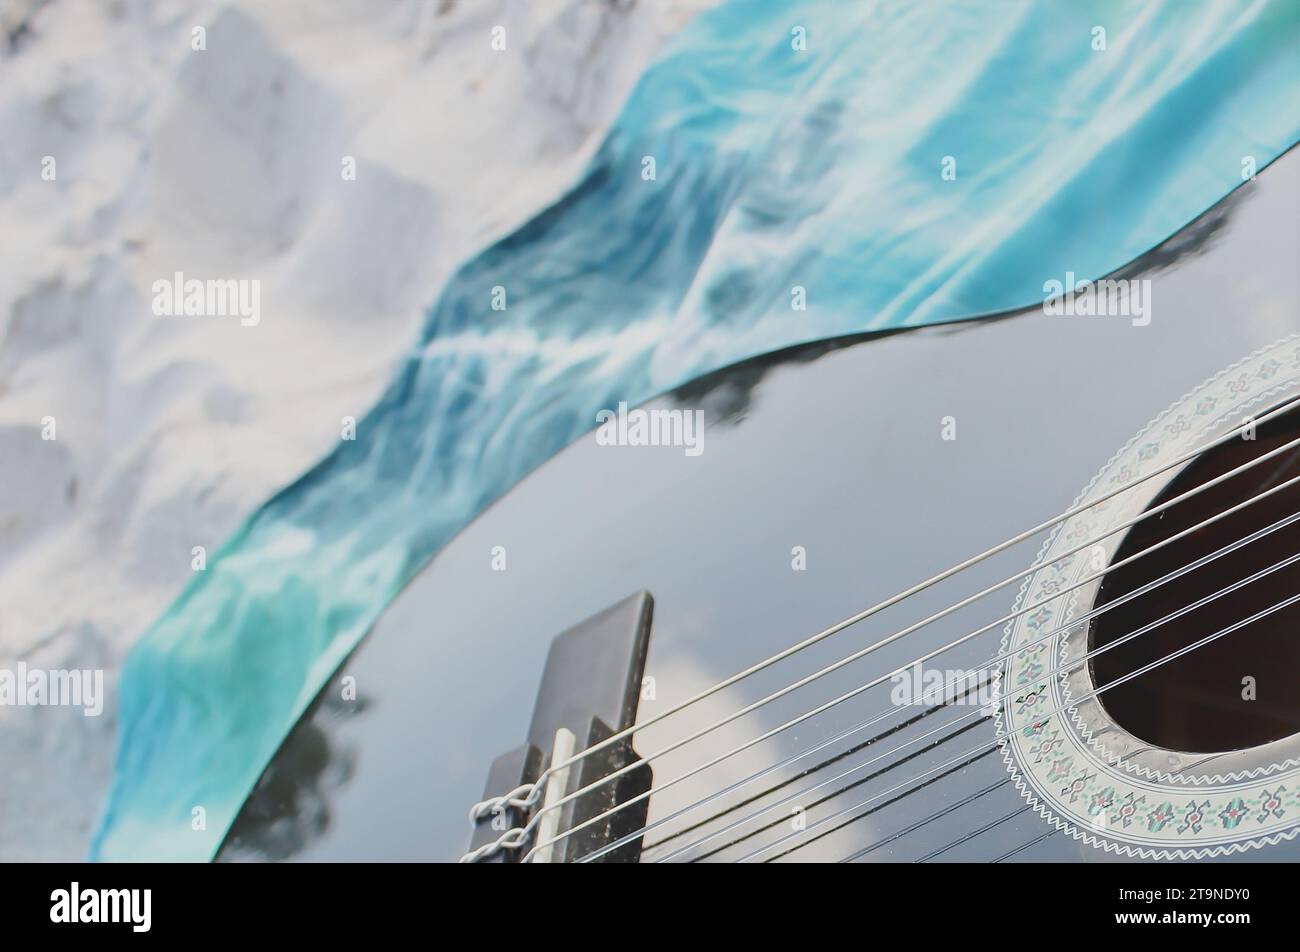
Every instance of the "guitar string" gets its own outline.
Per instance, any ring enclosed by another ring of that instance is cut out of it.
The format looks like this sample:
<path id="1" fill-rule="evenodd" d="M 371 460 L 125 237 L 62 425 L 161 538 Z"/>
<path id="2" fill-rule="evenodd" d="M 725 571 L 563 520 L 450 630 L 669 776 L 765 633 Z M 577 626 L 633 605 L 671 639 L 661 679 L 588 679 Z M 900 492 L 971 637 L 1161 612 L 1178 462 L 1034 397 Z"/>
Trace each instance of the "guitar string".
<path id="1" fill-rule="evenodd" d="M 1091 619 L 1157 588 L 1300 520 L 1300 512 L 1277 521 L 1169 573 L 1119 596 L 1103 605 L 1095 607 L 1077 617 L 1066 627 L 983 663 L 972 673 L 983 674 L 992 671 L 1015 653 L 1064 633 Z M 718 798 L 745 784 L 766 774 L 789 766 L 793 763 L 869 727 L 895 712 L 895 708 L 887 708 L 874 717 L 858 724 L 816 745 L 773 765 L 706 798 L 699 803 Z M 691 826 L 670 835 L 650 846 L 643 848 L 646 852 L 684 833 L 745 805 L 794 781 L 795 777 Z M 916 717 L 904 722 L 805 772 L 809 774 L 859 748 L 888 736 L 920 719 Z M 955 678 L 941 686 L 929 689 L 918 698 L 919 702 L 958 685 Z M 700 804 L 695 802 L 661 819 L 665 823 Z M 942 709 L 946 703 L 927 711 L 926 715 Z"/>
<path id="2" fill-rule="evenodd" d="M 881 840 L 874 843 L 837 862 L 842 863 L 851 862 L 902 837 L 910 834 L 934 821 L 950 814 L 956 810 L 997 789 L 1004 787 L 1012 781 L 1009 776 L 988 785 L 942 809 L 938 810 Z"/>
<path id="3" fill-rule="evenodd" d="M 809 804 L 805 812 L 833 799 L 917 757 L 934 750 L 992 718 L 987 715 L 937 740 L 922 750 L 909 755 L 862 779 L 846 785 Z M 822 833 L 791 851 L 835 832 L 908 797 L 954 773 L 958 772 L 996 751 L 995 745 L 899 795 L 874 807 L 836 827 Z M 988 793 L 1011 782 L 1011 777 L 1005 777 L 956 802 L 932 813 L 923 819 L 899 830 L 859 852 L 863 854 L 873 851 L 949 814 Z M 688 862 L 700 862 L 754 836 L 787 822 L 787 818 L 779 817 L 767 824 L 726 844 L 692 858 Z M 961 693 L 966 696 L 976 689 L 972 688 Z M 851 856 L 838 862 L 852 861 L 855 856 Z"/>
<path id="4" fill-rule="evenodd" d="M 809 803 L 803 808 L 805 813 L 848 792 L 888 773 L 947 744 L 991 719 L 991 715 L 986 715 L 959 727 L 936 739 L 925 747 L 908 754 L 860 778 L 849 782 Z M 764 825 L 684 861 L 689 863 L 701 862 L 786 822 L 787 817 L 780 816 Z M 873 812 L 916 793 L 946 776 L 942 774 L 921 784 L 869 812 Z M 962 768 L 979 759 L 977 757 L 958 766 Z M 849 771 L 836 778 L 847 776 Z M 948 727 L 957 721 L 942 726 Z M 986 751 L 981 757 L 991 752 Z M 651 860 L 657 862 L 667 860 Z"/>
<path id="5" fill-rule="evenodd" d="M 506 799 L 524 789 L 533 788 L 538 795 L 546 779 L 555 772 L 628 737 L 638 729 L 643 729 L 680 711 L 743 679 L 923 590 L 1036 535 L 1064 520 L 1102 503 L 1219 445 L 1300 405 L 1299 396 L 1285 401 L 1254 421 L 1249 418 L 1198 449 L 1187 453 L 1134 480 L 1120 485 L 1091 501 L 1079 504 L 978 554 L 887 599 L 833 625 L 729 677 L 643 722 L 624 729 L 548 768 L 531 784 L 525 784 L 505 796 L 485 799 L 471 809 L 471 820 L 485 816 L 494 808 L 505 804 Z"/>
<path id="6" fill-rule="evenodd" d="M 1045 832 L 1026 843 L 1012 850 L 997 857 L 990 861 L 992 863 L 997 863 L 1035 845 L 1050 836 L 1057 831 L 1053 829 Z M 959 845 L 959 842 L 954 842 L 934 853 L 917 861 L 918 862 L 923 862 L 932 857 L 946 851 L 954 846 Z M 971 837 L 966 837 L 961 842 L 963 842 Z M 1085 660 L 1081 658 L 1080 661 Z"/>
<path id="7" fill-rule="evenodd" d="M 1002 662 L 1019 652 L 1072 629 L 1086 621 L 1103 613 L 1104 611 L 1122 604 L 1131 599 L 1145 594 L 1175 577 L 1200 567 L 1226 554 L 1300 519 L 1299 513 L 1275 523 L 1202 558 L 1167 575 L 1144 585 L 1080 616 L 1058 632 L 1051 633 L 1006 653 L 978 668 L 976 673 L 983 673 L 999 667 Z M 877 715 L 846 730 L 806 750 L 791 756 L 769 768 L 765 768 L 755 776 L 788 766 L 812 752 L 832 745 L 876 723 L 896 711 L 892 708 L 886 708 Z M 937 692 L 945 693 L 951 688 L 957 685 L 957 679 L 953 678 L 940 687 L 928 690 L 917 700 L 923 700 Z M 666 823 L 675 816 L 694 808 L 693 804 L 679 810 L 674 814 L 663 818 Z M 719 796 L 747 782 L 747 779 L 734 784 L 726 791 L 719 791 Z M 856 745 L 854 750 L 865 745 Z M 759 795 L 751 799 L 757 799 L 763 795 Z M 717 836 L 726 831 L 718 831 Z M 805 772 L 805 776 L 814 771 Z M 712 819 L 720 818 L 720 814 Z"/>
<path id="8" fill-rule="evenodd" d="M 1043 833 L 1031 840 L 1012 850 L 1002 854 L 989 861 L 992 864 L 1000 863 L 1036 845 L 1040 842 L 1054 835 L 1058 832 L 1055 828 Z"/>
<path id="9" fill-rule="evenodd" d="M 1077 708 L 1079 704 L 1110 689 L 1142 675 L 1173 660 L 1300 601 L 1300 592 L 1254 614 L 1240 620 L 1137 669 L 1063 704 L 1056 709 L 1040 717 L 1046 719 Z M 741 857 L 737 862 L 746 862 L 775 848 L 782 843 L 855 811 L 892 791 L 892 788 L 831 816 L 818 821 L 804 830 L 791 833 Z M 1009 738 L 1009 734 L 999 733 L 998 738 L 990 744 L 983 744 L 952 759 L 958 760 L 986 747 L 997 747 Z M 951 761 L 917 775 L 913 780 L 947 766 Z"/>
<path id="10" fill-rule="evenodd" d="M 1095 696 L 1107 689 L 1148 672 L 1173 658 L 1187 653 L 1237 629 L 1246 626 L 1295 602 L 1300 599 L 1300 595 L 1296 595 L 1214 634 L 1202 639 L 1148 665 L 1094 691 L 1089 695 L 1083 695 L 1076 701 L 1072 701 L 1049 713 L 1043 717 L 1049 718 L 1075 709 L 1076 705 L 1091 696 Z M 813 842 L 841 829 L 879 809 L 874 807 L 830 829 L 783 851 L 775 856 L 767 858 L 764 862 L 771 862 L 798 851 Z M 966 757 L 974 751 L 983 749 L 984 753 L 991 753 L 999 748 L 1009 735 L 1002 734 L 991 743 L 986 743 L 983 748 L 972 748 L 947 762 L 924 772 L 920 776 L 940 770 L 955 762 L 970 763 L 970 759 L 961 762 L 961 758 Z M 854 811 L 880 797 L 888 794 L 892 790 L 886 790 L 874 797 L 862 802 L 820 822 L 809 829 L 834 820 L 843 815 Z M 1053 829 L 990 862 L 998 862 L 1045 839 L 1057 831 Z M 779 844 L 780 840 L 738 860 L 742 862 Z M 850 859 L 868 853 L 879 844 L 873 843 L 867 847 L 858 851 Z M 1116 763 L 1124 759 L 1124 755 L 1115 759 Z M 939 776 L 951 773 L 949 769 Z M 784 840 L 792 838 L 788 835 Z"/>
<path id="11" fill-rule="evenodd" d="M 771 862 L 806 847 L 896 803 L 930 785 L 959 772 L 983 758 L 998 751 L 997 744 L 985 748 L 963 760 L 957 759 L 932 778 L 924 781 L 902 794 L 870 808 L 768 859 L 764 862 Z M 869 845 L 863 852 L 868 852 L 885 845 L 912 831 L 910 827 L 905 828 Z M 969 800 L 965 799 L 948 806 L 926 818 L 927 821 L 940 818 L 963 806 Z M 1000 786 L 1009 781 L 1008 778 L 992 786 Z M 973 722 L 973 726 L 991 718 L 985 718 L 980 721 Z M 979 795 L 988 792 L 990 788 L 983 788 Z M 932 750 L 939 747 L 937 742 L 928 749 Z M 780 822 L 785 823 L 787 818 L 781 818 Z M 714 853 L 723 851 L 715 849 Z"/>
<path id="12" fill-rule="evenodd" d="M 998 819 L 992 821 L 977 829 L 969 832 L 958 839 L 913 861 L 917 863 L 924 863 L 979 836 L 1024 813 L 1032 808 L 1026 804 Z"/>
<path id="13" fill-rule="evenodd" d="M 995 752 L 997 748 L 991 748 L 980 752 L 963 760 L 959 760 L 955 763 L 950 761 L 951 766 L 929 779 L 920 782 L 910 789 L 875 806 L 842 825 L 820 833 L 796 849 L 832 834 L 848 824 L 885 809 L 918 793 L 932 785 L 940 782 L 947 777 L 958 773 Z M 931 747 L 932 749 L 950 738 L 945 738 Z M 700 857 L 689 862 L 701 861 L 704 857 Z M 787 818 L 781 818 L 780 823 L 787 822 Z M 971 727 L 978 726 L 976 721 Z M 958 804 L 953 806 L 958 807 L 963 804 Z"/>
<path id="14" fill-rule="evenodd" d="M 1060 667 L 1055 668 L 1024 684 L 1014 686 L 1018 690 L 1048 680 L 1115 647 L 1119 646 L 1222 597 L 1238 590 L 1264 577 L 1300 561 L 1300 552 L 1291 556 L 1196 601 L 1184 606 L 1107 644 L 1094 649 Z M 656 861 L 666 862 L 715 837 L 724 835 L 771 810 L 790 802 L 805 797 L 911 745 L 916 743 L 981 711 L 977 708 L 959 716 L 939 727 L 925 733 L 825 781 L 774 802 L 750 815 L 718 830 Z M 1044 640 L 1057 637 L 1067 629 L 1062 629 L 1032 643 L 1018 647 L 1007 655 L 1016 654 Z M 740 840 L 733 840 L 728 846 Z M 1070 628 L 1078 623 L 1072 622 Z"/>
<path id="15" fill-rule="evenodd" d="M 1029 604 L 973 632 L 936 649 L 895 669 L 866 684 L 860 686 L 835 699 L 796 717 L 758 737 L 746 742 L 706 763 L 701 765 L 662 784 L 656 786 L 655 790 L 661 791 L 722 761 L 795 725 L 811 718 L 879 684 L 921 662 L 926 661 L 947 650 L 1014 618 L 1034 610 L 1057 599 L 1062 595 L 1091 582 L 1149 553 L 1172 543 L 1255 502 L 1272 495 L 1296 483 L 1300 477 L 1296 477 L 1281 485 L 1259 494 L 1200 523 L 1149 547 L 1123 560 L 1113 563 L 1105 569 L 1084 578 L 1064 589 L 1055 592 L 1049 597 L 1039 602 Z M 650 796 L 653 791 L 647 791 L 611 808 L 601 815 L 574 826 L 559 836 L 564 838 L 594 824 L 605 816 L 631 805 Z M 731 721 L 765 702 L 769 699 L 763 699 L 731 716 Z M 664 753 L 668 750 L 662 749 L 642 759 L 647 761 Z M 578 796 L 599 785 L 592 784 L 570 796 Z M 711 801 L 715 796 L 702 798 L 698 803 Z M 805 679 L 804 683 L 818 677 L 822 672 Z M 1184 497 L 1180 496 L 1169 501 L 1172 503 L 1181 501 Z M 718 793 L 727 792 L 737 785 L 733 785 Z M 892 712 L 887 710 L 880 716 L 887 716 Z M 855 660 L 860 654 L 845 660 Z M 1228 472 L 1224 476 L 1232 476 L 1234 472 Z M 748 777 L 738 783 L 748 782 Z M 637 763 L 632 763 L 629 767 L 635 767 Z M 674 746 L 682 747 L 683 742 Z M 529 853 L 535 852 L 538 846 Z M 1153 509 L 1147 513 L 1157 511 Z"/>
<path id="16" fill-rule="evenodd" d="M 690 735 L 624 766 L 544 807 L 523 827 L 506 833 L 503 840 L 515 833 L 526 839 L 545 812 L 557 809 L 607 783 L 692 742 L 759 708 L 851 663 L 884 646 L 954 612 L 1036 570 L 1036 565 L 1028 571 L 1012 576 L 914 624 L 878 641 L 770 694 Z M 1055 560 L 1064 559 L 1096 544 L 1101 540 L 1188 499 L 1300 445 L 1297 438 L 1143 512 L 1097 536 L 1059 554 Z M 825 710 L 882 682 L 878 681 L 858 688 L 722 756 L 726 758 L 776 733 L 819 714 Z M 561 833 L 559 838 L 566 838 L 649 796 L 652 791 L 647 791 Z M 986 626 L 986 630 L 1028 613 L 1062 595 L 1059 591 L 1041 602 L 1027 605 Z M 1207 525 L 1294 483 L 1293 479 L 1213 517 L 1202 524 Z M 904 670 L 981 633 L 976 631 L 927 655 L 912 660 L 900 670 Z M 1077 588 L 1127 563 L 1117 561 L 1090 578 L 1075 583 Z M 718 762 L 713 761 L 658 787 L 663 789 Z M 1139 554 L 1145 554 L 1179 539 L 1181 534 L 1164 540 Z M 532 848 L 527 855 L 532 856 L 541 845 Z"/>
<path id="17" fill-rule="evenodd" d="M 834 635 L 839 632 L 1022 542 L 1059 523 L 1143 483 L 1300 405 L 1300 397 L 1293 397 L 1256 419 L 1248 418 L 1219 437 L 1162 465 L 1149 473 L 1114 488 L 1095 499 L 1075 505 L 1059 514 L 908 588 L 736 673 L 645 721 L 623 729 L 573 755 L 560 763 L 551 765 L 531 784 L 524 784 L 507 794 L 482 800 L 471 808 L 470 817 L 472 822 L 506 806 L 530 806 L 535 803 L 550 776 L 595 753 L 628 738 L 635 732 L 667 718 L 758 672 Z"/>
<path id="18" fill-rule="evenodd" d="M 969 686 L 952 699 L 932 706 L 919 713 L 852 745 L 813 765 L 763 790 L 753 794 L 711 815 L 665 835 L 659 840 L 642 846 L 642 856 L 667 846 L 672 841 L 694 832 L 708 824 L 746 807 L 806 777 L 811 776 L 875 743 L 915 725 L 959 702 L 961 698 L 984 688 L 991 682 L 981 679 L 979 684 Z M 851 732 L 845 732 L 828 742 L 827 746 L 837 740 L 844 739 Z"/>
<path id="19" fill-rule="evenodd" d="M 830 708 L 925 660 L 1052 601 L 1069 591 L 1089 583 L 1142 556 L 1172 543 L 1186 535 L 1295 484 L 1300 477 L 1295 477 L 1211 517 L 1196 526 L 1161 541 L 1124 560 L 1118 561 L 1039 602 L 1028 604 L 977 630 L 908 663 L 874 681 L 861 686 L 729 751 L 715 759 L 656 787 L 663 790 Z M 1029 573 L 1009 577 L 996 585 L 837 661 L 730 714 L 711 725 L 655 751 L 557 800 L 537 813 L 520 831 L 526 836 L 544 811 L 560 807 L 611 780 L 692 742 L 770 702 L 857 660 L 876 649 L 918 629 Z M 1092 546 L 1102 539 L 1244 472 L 1263 462 L 1300 445 L 1297 438 L 1162 503 L 1057 556 L 1058 561 Z M 564 831 L 547 843 L 534 846 L 526 856 L 525 860 L 543 846 L 564 839 L 649 796 L 654 791 L 647 791 L 615 805 L 604 812 Z"/>

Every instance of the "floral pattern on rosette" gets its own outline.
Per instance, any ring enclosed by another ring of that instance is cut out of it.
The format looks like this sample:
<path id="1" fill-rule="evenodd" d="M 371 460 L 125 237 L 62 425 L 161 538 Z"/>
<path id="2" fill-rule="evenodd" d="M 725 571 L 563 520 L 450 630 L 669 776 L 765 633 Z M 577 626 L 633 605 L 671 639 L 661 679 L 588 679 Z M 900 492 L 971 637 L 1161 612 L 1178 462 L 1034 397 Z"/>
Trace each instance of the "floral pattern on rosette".
<path id="1" fill-rule="evenodd" d="M 1070 623 L 1090 607 L 1097 582 L 1078 584 L 1098 572 L 1088 550 L 1071 553 L 1090 539 L 1141 514 L 1165 483 L 1154 478 L 1132 491 L 1121 493 L 1065 521 L 1048 539 L 1016 602 L 1015 611 L 1034 606 L 1007 625 L 1000 654 L 1011 654 L 998 681 L 997 725 L 1005 759 L 1020 792 L 1045 820 L 1079 840 L 1110 852 L 1151 859 L 1207 858 L 1275 843 L 1300 835 L 1300 739 L 1292 738 L 1229 757 L 1232 767 L 1203 769 L 1189 756 L 1151 750 L 1099 716 L 1100 708 L 1079 658 L 1086 650 L 1086 625 Z M 1161 468 L 1253 416 L 1300 392 L 1300 337 L 1291 337 L 1261 350 L 1210 379 L 1158 416 L 1105 466 L 1071 508 Z M 1108 562 L 1125 535 L 1122 530 L 1102 542 Z"/>

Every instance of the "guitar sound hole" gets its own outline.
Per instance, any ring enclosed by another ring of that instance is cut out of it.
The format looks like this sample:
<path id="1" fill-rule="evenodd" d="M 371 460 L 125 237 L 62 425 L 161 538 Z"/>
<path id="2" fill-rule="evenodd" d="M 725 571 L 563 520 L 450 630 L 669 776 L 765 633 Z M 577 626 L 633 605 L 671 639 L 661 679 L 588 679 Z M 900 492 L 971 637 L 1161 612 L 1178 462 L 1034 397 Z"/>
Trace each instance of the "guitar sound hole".
<path id="1" fill-rule="evenodd" d="M 1300 605 L 1299 601 L 1097 695 L 1112 720 L 1136 737 L 1169 750 L 1198 753 L 1222 752 L 1257 746 L 1300 732 Z M 1300 552 L 1299 520 L 1096 616 L 1089 631 L 1089 650 L 1106 645 Z M 1093 684 L 1101 688 L 1152 662 L 1300 593 L 1299 560 L 1100 654 L 1090 661 Z M 1297 483 L 1106 575 L 1097 598 L 1100 606 L 1300 511 L 1300 487 Z M 1130 530 L 1112 560 L 1118 562 L 1300 474 L 1300 448 L 1291 449 L 1138 523 Z M 1257 428 L 1255 440 L 1233 439 L 1194 460 L 1156 498 L 1155 507 L 1300 436 L 1300 412 L 1292 411 Z"/>

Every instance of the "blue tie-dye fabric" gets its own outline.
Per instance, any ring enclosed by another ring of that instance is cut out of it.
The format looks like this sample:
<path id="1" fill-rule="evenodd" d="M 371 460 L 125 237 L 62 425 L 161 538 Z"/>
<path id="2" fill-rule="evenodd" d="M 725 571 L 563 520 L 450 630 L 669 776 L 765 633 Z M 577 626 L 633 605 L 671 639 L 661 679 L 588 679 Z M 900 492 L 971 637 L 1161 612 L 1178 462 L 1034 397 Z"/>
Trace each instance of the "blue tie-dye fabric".
<path id="1" fill-rule="evenodd" d="M 133 649 L 122 677 L 120 746 L 111 794 L 93 852 L 100 859 L 208 859 L 268 758 L 320 687 L 398 590 L 461 527 L 540 463 L 594 426 L 595 411 L 623 400 L 635 404 L 712 369 L 772 349 L 828 336 L 988 314 L 1041 301 L 1046 279 L 1107 274 L 1175 232 L 1241 182 L 1245 156 L 1262 168 L 1300 137 L 1300 7 L 1295 3 L 1040 3 L 937 0 L 922 3 L 736 2 L 698 17 L 644 75 L 595 159 L 569 193 L 525 226 L 468 262 L 450 281 L 387 392 L 348 442 L 255 513 Z M 191 830 L 191 808 L 206 806 L 207 832 Z M 490 310 L 492 287 L 506 288 L 508 310 Z M 807 311 L 791 309 L 791 288 L 806 288 Z M 940 176 L 945 155 L 956 159 L 956 179 Z M 1106 29 L 1106 50 L 1093 49 L 1096 26 Z M 646 156 L 654 157 L 656 180 L 642 178 Z M 798 27 L 806 34 L 807 51 L 793 49 Z"/>

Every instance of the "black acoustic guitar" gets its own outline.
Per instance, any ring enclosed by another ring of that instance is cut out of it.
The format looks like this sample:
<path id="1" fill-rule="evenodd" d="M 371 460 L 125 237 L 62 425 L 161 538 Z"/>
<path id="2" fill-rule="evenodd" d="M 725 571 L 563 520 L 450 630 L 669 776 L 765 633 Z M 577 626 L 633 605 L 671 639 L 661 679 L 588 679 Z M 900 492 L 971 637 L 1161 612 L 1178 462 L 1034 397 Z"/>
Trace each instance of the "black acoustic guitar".
<path id="1" fill-rule="evenodd" d="M 587 436 L 535 472 L 458 536 L 404 592 L 330 682 L 273 759 L 226 839 L 220 858 L 474 860 L 479 862 L 1205 860 L 1300 858 L 1300 207 L 1300 157 L 1294 151 L 1103 285 L 1060 280 L 1058 299 L 1000 318 L 816 344 L 732 367 L 638 408 L 612 407 Z"/>

